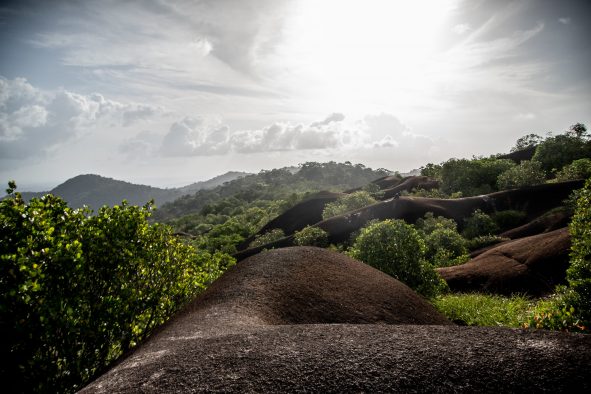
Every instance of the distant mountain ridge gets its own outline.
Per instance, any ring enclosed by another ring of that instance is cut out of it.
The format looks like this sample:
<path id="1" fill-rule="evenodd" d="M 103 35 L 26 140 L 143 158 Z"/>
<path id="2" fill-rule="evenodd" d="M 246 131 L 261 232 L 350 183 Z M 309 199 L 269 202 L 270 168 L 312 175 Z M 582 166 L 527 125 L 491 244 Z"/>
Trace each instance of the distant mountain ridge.
<path id="1" fill-rule="evenodd" d="M 22 196 L 27 200 L 36 197 L 40 197 L 49 193 L 64 198 L 72 208 L 77 208 L 86 205 L 95 210 L 105 205 L 112 206 L 118 204 L 125 200 L 132 205 L 142 205 L 153 199 L 158 207 L 182 196 L 195 193 L 200 190 L 211 189 L 230 181 L 250 174 L 243 172 L 231 171 L 208 180 L 194 183 L 183 187 L 165 189 L 118 180 L 94 174 L 85 174 L 76 176 L 68 180 L 49 191 L 43 192 L 21 192 Z"/>

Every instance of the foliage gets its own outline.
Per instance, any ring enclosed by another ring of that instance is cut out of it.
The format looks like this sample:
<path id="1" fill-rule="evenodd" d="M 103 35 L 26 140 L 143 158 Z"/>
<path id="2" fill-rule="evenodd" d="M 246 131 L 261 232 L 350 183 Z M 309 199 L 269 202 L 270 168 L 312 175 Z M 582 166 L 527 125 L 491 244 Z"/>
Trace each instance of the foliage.
<path id="1" fill-rule="evenodd" d="M 578 316 L 586 327 L 591 327 L 591 178 L 589 178 L 586 183 L 579 197 L 576 209 L 569 228 L 572 239 L 570 266 L 567 271 L 567 278 L 569 290 L 566 294 L 566 300 L 570 305 L 574 307 L 576 316 Z"/>
<path id="2" fill-rule="evenodd" d="M 498 188 L 502 190 L 525 187 L 545 183 L 545 172 L 543 171 L 540 163 L 534 160 L 531 161 L 523 161 L 517 166 L 510 168 L 498 176 L 497 181 Z"/>
<path id="3" fill-rule="evenodd" d="M 420 168 L 420 175 L 425 176 L 436 179 L 441 179 L 441 175 L 442 167 L 443 166 L 431 163 L 428 163 L 428 164 Z"/>
<path id="4" fill-rule="evenodd" d="M 415 228 L 401 220 L 387 220 L 380 222 L 375 222 L 362 229 L 349 252 L 351 256 L 364 262 L 394 277 L 425 296 L 430 297 L 434 296 L 442 289 L 443 281 L 435 271 L 432 265 L 425 261 L 424 257 L 426 248 L 423 240 Z"/>
<path id="5" fill-rule="evenodd" d="M 442 267 L 462 264 L 468 260 L 467 247 L 467 242 L 455 229 L 439 227 L 425 237 L 426 251 L 426 258 L 431 264 L 437 267 Z"/>
<path id="6" fill-rule="evenodd" d="M 295 232 L 294 237 L 294 243 L 299 246 L 307 246 L 328 247 L 328 233 L 322 229 L 318 227 L 310 226 L 306 226 L 300 231 Z"/>
<path id="7" fill-rule="evenodd" d="M 174 236 L 169 226 L 147 223 L 152 205 L 141 208 L 124 204 L 110 208 L 104 207 L 93 217 L 87 209 L 73 210 L 60 198 L 49 195 L 25 203 L 19 193 L 14 193 L 15 185 L 11 182 L 7 191 L 10 196 L 0 203 L 0 327 L 2 334 L 3 382 L 13 384 L 7 391 L 71 391 L 77 389 L 98 371 L 147 336 L 153 328 L 167 320 L 176 310 L 221 274 L 233 261 L 229 256 L 218 253 L 214 255 L 197 251 Z"/>
<path id="8" fill-rule="evenodd" d="M 462 234 L 464 237 L 470 240 L 479 236 L 488 235 L 492 235 L 496 233 L 499 229 L 497 225 L 494 221 L 490 216 L 479 209 L 476 209 L 470 217 L 464 219 L 464 228 Z"/>
<path id="9" fill-rule="evenodd" d="M 281 229 L 273 229 L 268 231 L 263 234 L 257 235 L 254 240 L 250 243 L 249 248 L 253 248 L 265 245 L 278 240 L 285 237 L 285 232 Z"/>
<path id="10" fill-rule="evenodd" d="M 442 181 L 441 190 L 445 193 L 449 194 L 457 192 L 461 192 L 463 196 L 469 196 L 489 193 L 496 190 L 498 176 L 515 165 L 511 160 L 504 159 L 487 158 L 489 159 L 475 159 L 471 160 L 463 159 L 450 159 L 442 164 L 441 173 L 441 177 Z"/>
<path id="11" fill-rule="evenodd" d="M 584 124 L 580 123 L 576 123 L 576 124 L 570 126 L 568 132 L 567 130 L 566 134 L 569 135 L 579 138 L 583 138 L 588 137 L 587 128 Z"/>
<path id="12" fill-rule="evenodd" d="M 361 190 L 344 196 L 333 202 L 326 204 L 323 211 L 322 216 L 325 220 L 329 218 L 343 214 L 350 211 L 374 204 L 378 202 L 366 191 Z"/>
<path id="13" fill-rule="evenodd" d="M 389 171 L 382 169 L 374 170 L 361 164 L 331 162 L 324 163 L 310 162 L 301 164 L 299 168 L 284 168 L 267 171 L 263 170 L 259 174 L 249 175 L 231 181 L 212 189 L 198 191 L 194 194 L 181 197 L 173 202 L 165 204 L 154 214 L 154 219 L 161 221 L 166 221 L 186 215 L 198 213 L 207 205 L 214 204 L 225 198 L 233 198 L 239 201 L 239 205 L 263 201 L 289 200 L 296 196 L 301 200 L 311 193 L 326 190 L 340 191 L 361 187 L 378 178 L 388 175 Z M 298 201 L 291 201 L 291 206 Z"/>
<path id="14" fill-rule="evenodd" d="M 564 135 L 564 134 L 548 138 L 536 148 L 536 151 L 532 159 L 541 163 L 542 169 L 548 174 L 561 169 L 575 160 L 591 157 L 591 142 L 572 134 Z"/>
<path id="15" fill-rule="evenodd" d="M 529 148 L 533 147 L 540 144 L 544 139 L 544 138 L 536 134 L 532 133 L 519 138 L 516 142 L 515 146 L 509 151 L 513 152 L 520 151 Z"/>
<path id="16" fill-rule="evenodd" d="M 467 245 L 468 250 L 472 251 L 487 247 L 493 245 L 510 240 L 509 238 L 496 235 L 485 235 L 481 236 L 478 236 L 474 238 L 468 240 Z"/>
<path id="17" fill-rule="evenodd" d="M 461 193 L 453 193 L 450 195 L 443 193 L 440 189 L 436 188 L 428 190 L 421 188 L 413 188 L 410 193 L 403 192 L 402 194 L 411 196 L 415 197 L 432 198 L 444 199 L 457 198 L 461 198 Z"/>
<path id="18" fill-rule="evenodd" d="M 427 212 L 424 216 L 424 218 L 420 218 L 415 222 L 415 227 L 420 230 L 427 235 L 432 233 L 435 229 L 449 229 L 457 232 L 457 223 L 453 219 L 447 218 L 440 216 L 435 217 L 433 212 Z"/>
<path id="19" fill-rule="evenodd" d="M 501 231 L 504 231 L 515 228 L 521 225 L 525 222 L 527 214 L 523 211 L 513 210 L 505 210 L 501 211 L 498 211 L 493 214 L 492 218 Z"/>
<path id="20" fill-rule="evenodd" d="M 545 329 L 575 332 L 584 332 L 589 333 L 590 329 L 588 323 L 586 324 L 579 318 L 575 312 L 575 308 L 568 302 L 564 293 L 569 291 L 565 288 L 559 287 L 558 293 L 547 299 L 540 300 L 535 306 L 521 325 L 525 328 Z"/>
<path id="21" fill-rule="evenodd" d="M 532 301 L 522 296 L 518 296 L 504 297 L 496 295 L 474 294 L 450 294 L 441 296 L 433 300 L 434 306 L 449 319 L 458 324 L 472 326 L 497 326 L 520 327 L 529 314 L 532 307 Z"/>
<path id="22" fill-rule="evenodd" d="M 575 160 L 573 162 L 565 166 L 559 171 L 556 174 L 556 181 L 564 181 L 582 179 L 586 179 L 591 177 L 591 159 L 587 158 Z"/>

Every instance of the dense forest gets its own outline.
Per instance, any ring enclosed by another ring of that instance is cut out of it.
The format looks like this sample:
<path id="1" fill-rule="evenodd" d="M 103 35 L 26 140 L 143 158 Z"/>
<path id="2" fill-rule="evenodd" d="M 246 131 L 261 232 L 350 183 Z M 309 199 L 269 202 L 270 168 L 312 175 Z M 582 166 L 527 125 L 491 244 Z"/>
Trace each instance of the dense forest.
<path id="1" fill-rule="evenodd" d="M 519 139 L 510 153 L 426 164 L 418 177 L 404 177 L 385 169 L 374 170 L 361 164 L 308 162 L 296 168 L 275 169 L 241 177 L 207 190 L 200 190 L 154 209 L 150 203 L 140 207 L 124 203 L 91 212 L 88 208 L 73 209 L 63 199 L 50 195 L 24 200 L 11 180 L 7 190 L 8 197 L 0 202 L 0 259 L 0 329 L 4 338 L 2 375 L 4 382 L 13 382 L 9 390 L 39 392 L 70 392 L 80 388 L 128 350 L 134 347 L 237 261 L 261 250 L 284 246 L 309 245 L 330 248 L 349 255 L 395 277 L 431 301 L 448 319 L 463 325 L 495 325 L 588 332 L 591 317 L 591 142 L 585 125 L 576 124 L 562 134 L 544 137 L 532 133 Z M 563 278 L 542 294 L 512 292 L 456 291 L 448 269 L 469 264 L 488 248 L 527 238 L 522 234 L 544 235 L 568 225 L 572 241 Z"/>

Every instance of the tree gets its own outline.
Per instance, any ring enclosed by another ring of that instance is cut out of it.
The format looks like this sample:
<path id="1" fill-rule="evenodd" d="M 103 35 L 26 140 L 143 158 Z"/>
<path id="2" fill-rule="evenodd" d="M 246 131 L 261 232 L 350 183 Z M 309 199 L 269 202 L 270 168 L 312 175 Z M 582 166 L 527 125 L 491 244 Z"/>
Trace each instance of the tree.
<path id="1" fill-rule="evenodd" d="M 402 220 L 386 220 L 381 222 L 375 222 L 362 229 L 349 253 L 353 257 L 362 261 L 392 276 L 427 297 L 435 296 L 440 290 L 442 285 L 441 280 L 431 264 L 425 260 L 425 243 L 417 231 L 413 226 L 407 224 Z"/>
<path id="2" fill-rule="evenodd" d="M 519 138 L 516 142 L 515 146 L 511 148 L 510 152 L 514 152 L 526 149 L 531 147 L 536 146 L 542 142 L 544 138 L 536 134 L 532 133 Z"/>
<path id="3" fill-rule="evenodd" d="M 442 183 L 441 190 L 447 194 L 451 194 L 455 192 L 460 192 L 465 196 L 469 196 L 489 193 L 495 191 L 497 186 L 497 179 L 499 175 L 515 165 L 512 161 L 505 159 L 475 159 L 471 160 L 463 159 L 451 159 L 442 164 L 441 175 Z"/>
<path id="4" fill-rule="evenodd" d="M 556 181 L 564 181 L 580 179 L 586 179 L 591 177 L 591 159 L 586 158 L 576 160 L 569 164 L 563 167 L 561 170 L 556 173 Z"/>
<path id="5" fill-rule="evenodd" d="M 473 213 L 469 218 L 464 219 L 465 225 L 462 234 L 466 239 L 473 239 L 480 236 L 492 235 L 496 233 L 499 229 L 497 225 L 491 217 L 485 213 L 478 209 L 473 212 Z"/>
<path id="6" fill-rule="evenodd" d="M 333 202 L 326 204 L 322 214 L 323 219 L 327 219 L 331 217 L 337 216 L 356 209 L 362 208 L 369 205 L 375 204 L 377 201 L 373 198 L 369 192 L 362 190 L 344 196 Z"/>
<path id="7" fill-rule="evenodd" d="M 587 128 L 584 124 L 580 123 L 576 123 L 576 124 L 570 126 L 568 131 L 565 134 L 570 135 L 580 139 L 587 137 Z"/>
<path id="8" fill-rule="evenodd" d="M 540 163 L 534 160 L 530 161 L 523 161 L 517 166 L 510 168 L 498 176 L 497 181 L 498 188 L 501 190 L 524 187 L 544 183 L 545 181 L 545 174 Z"/>
<path id="9" fill-rule="evenodd" d="M 234 260 L 220 253 L 212 254 L 198 251 L 174 236 L 169 226 L 148 223 L 152 204 L 142 207 L 130 206 L 125 203 L 111 208 L 103 207 L 94 215 L 87 209 L 72 210 L 62 199 L 49 195 L 25 203 L 20 194 L 14 192 L 16 185 L 12 181 L 7 190 L 9 197 L 0 202 L 0 329 L 2 333 L 2 377 L 10 392 L 66 392 L 76 390 L 95 373 L 140 341 L 222 273 Z"/>
<path id="10" fill-rule="evenodd" d="M 548 138 L 544 142 L 537 146 L 536 151 L 532 159 L 541 163 L 542 169 L 548 174 L 561 169 L 575 160 L 585 158 L 591 157 L 591 142 L 585 140 L 573 134 L 564 134 Z"/>

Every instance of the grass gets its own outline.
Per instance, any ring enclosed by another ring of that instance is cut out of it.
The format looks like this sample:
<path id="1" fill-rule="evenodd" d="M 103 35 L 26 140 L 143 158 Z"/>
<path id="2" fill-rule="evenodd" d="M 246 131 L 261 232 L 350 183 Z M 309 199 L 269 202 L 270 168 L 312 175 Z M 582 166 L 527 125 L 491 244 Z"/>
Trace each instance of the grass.
<path id="1" fill-rule="evenodd" d="M 491 326 L 522 327 L 523 323 L 527 321 L 530 314 L 535 306 L 535 301 L 523 296 L 517 296 L 505 297 L 496 295 L 476 294 L 450 294 L 437 297 L 432 301 L 435 307 L 449 319 L 456 323 L 471 326 Z"/>

